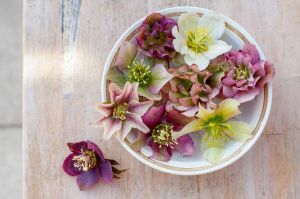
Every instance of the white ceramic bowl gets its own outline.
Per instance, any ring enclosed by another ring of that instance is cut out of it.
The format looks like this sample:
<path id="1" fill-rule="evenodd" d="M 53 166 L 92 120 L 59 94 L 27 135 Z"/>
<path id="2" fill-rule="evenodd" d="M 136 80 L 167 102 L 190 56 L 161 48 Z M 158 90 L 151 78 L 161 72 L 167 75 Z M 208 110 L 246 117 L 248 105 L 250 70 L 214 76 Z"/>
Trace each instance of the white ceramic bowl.
<path id="1" fill-rule="evenodd" d="M 208 163 L 203 157 L 199 145 L 199 134 L 196 133 L 192 134 L 196 148 L 196 153 L 191 157 L 183 157 L 175 152 L 169 162 L 163 162 L 147 158 L 152 154 L 150 149 L 146 147 L 142 148 L 142 152 L 137 152 L 131 147 L 130 142 L 133 138 L 130 134 L 124 142 L 121 142 L 122 146 L 132 155 L 137 159 L 149 166 L 160 171 L 173 174 L 182 175 L 196 175 L 208 173 L 224 168 L 240 158 L 242 156 L 253 146 L 262 133 L 268 119 L 270 111 L 272 99 L 272 87 L 269 83 L 252 102 L 245 103 L 240 106 L 242 113 L 238 119 L 249 123 L 256 127 L 253 132 L 253 138 L 248 140 L 243 143 L 233 142 L 228 143 L 228 146 L 221 161 L 214 164 Z M 226 25 L 226 30 L 222 38 L 224 40 L 228 43 L 233 46 L 233 49 L 240 49 L 246 40 L 248 41 L 256 46 L 260 54 L 262 60 L 266 58 L 256 42 L 246 30 L 234 21 L 227 17 L 220 14 L 225 21 Z M 102 81 L 102 101 L 106 101 L 106 74 L 110 66 L 114 63 L 116 55 L 123 40 L 133 40 L 137 32 L 139 27 L 145 18 L 144 17 L 133 24 L 123 33 L 114 46 L 109 55 L 105 65 Z M 209 12 L 211 10 L 195 7 L 175 7 L 157 11 L 160 13 L 168 16 L 177 19 L 180 14 L 187 12 L 192 12 L 202 14 Z"/>

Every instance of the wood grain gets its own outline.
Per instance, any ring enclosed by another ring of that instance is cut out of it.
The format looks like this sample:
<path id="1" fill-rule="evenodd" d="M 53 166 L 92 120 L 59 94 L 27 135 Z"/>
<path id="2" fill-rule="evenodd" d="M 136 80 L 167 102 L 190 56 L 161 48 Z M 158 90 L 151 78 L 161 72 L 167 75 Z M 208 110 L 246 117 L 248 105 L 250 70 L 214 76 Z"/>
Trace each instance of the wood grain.
<path id="1" fill-rule="evenodd" d="M 288 198 L 295 199 L 300 198 L 300 121 L 300 111 L 299 107 L 300 97 L 300 69 L 297 58 L 300 52 L 300 2 L 296 0 L 254 0 L 250 1 L 240 0 L 167 0 L 163 1 L 155 0 L 144 1 L 140 0 L 24 0 L 24 50 L 23 111 L 24 167 L 24 198 L 32 199 L 41 198 L 137 198 L 233 198 Z M 263 49 L 268 59 L 276 64 L 276 77 L 273 84 L 273 103 L 270 119 L 264 134 L 251 151 L 231 166 L 211 174 L 189 177 L 185 177 L 163 174 L 144 165 L 131 156 L 114 140 L 107 142 L 101 141 L 101 132 L 97 129 L 92 128 L 91 124 L 98 116 L 93 107 L 100 98 L 100 85 L 104 62 L 110 50 L 117 39 L 128 26 L 148 13 L 167 7 L 188 5 L 203 7 L 216 10 L 234 19 L 251 33 Z M 88 139 L 97 142 L 107 156 L 118 160 L 124 167 L 129 169 L 120 180 L 116 180 L 111 185 L 98 184 L 86 192 L 79 192 L 74 178 L 69 177 L 62 172 L 61 165 L 68 151 L 65 143 L 78 141 Z"/>

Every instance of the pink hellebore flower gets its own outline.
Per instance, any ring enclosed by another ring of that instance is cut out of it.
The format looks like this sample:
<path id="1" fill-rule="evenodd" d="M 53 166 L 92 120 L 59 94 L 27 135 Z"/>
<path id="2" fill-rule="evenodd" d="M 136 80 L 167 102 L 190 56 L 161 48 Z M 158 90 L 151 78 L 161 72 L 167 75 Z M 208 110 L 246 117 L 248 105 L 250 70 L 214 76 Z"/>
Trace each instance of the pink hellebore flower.
<path id="1" fill-rule="evenodd" d="M 104 139 L 108 139 L 112 137 L 113 134 L 119 132 L 119 136 L 123 141 L 133 128 L 140 130 L 142 132 L 147 133 L 150 129 L 142 122 L 142 117 L 148 109 L 153 103 L 152 101 L 139 102 L 139 99 L 137 91 L 137 83 L 132 84 L 127 81 L 122 91 L 116 84 L 110 83 L 108 87 L 110 96 L 110 102 L 98 104 L 96 108 L 102 115 L 95 125 L 104 126 Z"/>
<path id="2" fill-rule="evenodd" d="M 259 94 L 260 90 L 264 87 L 264 85 L 272 80 L 275 74 L 275 70 L 273 66 L 270 62 L 266 61 L 260 60 L 259 54 L 255 46 L 249 43 L 246 43 L 241 51 L 231 51 L 223 55 L 224 60 L 228 62 L 231 66 L 225 76 L 222 80 L 223 86 L 221 90 L 221 95 L 225 98 L 232 98 L 236 99 L 241 103 L 253 100 L 255 96 Z"/>
<path id="3" fill-rule="evenodd" d="M 185 125 L 191 121 L 191 119 L 184 116 L 175 110 L 171 112 L 166 114 L 165 109 L 165 103 L 157 106 L 152 106 L 146 113 L 143 117 L 143 121 L 150 129 L 147 134 L 142 134 L 139 139 L 133 145 L 138 143 L 140 147 L 146 144 L 152 149 L 153 154 L 149 157 L 155 159 L 162 161 L 169 161 L 172 156 L 173 150 L 177 150 L 181 155 L 186 156 L 190 156 L 194 154 L 195 150 L 194 143 L 192 139 L 189 135 L 185 135 L 175 139 L 172 138 L 172 133 L 181 130 Z"/>

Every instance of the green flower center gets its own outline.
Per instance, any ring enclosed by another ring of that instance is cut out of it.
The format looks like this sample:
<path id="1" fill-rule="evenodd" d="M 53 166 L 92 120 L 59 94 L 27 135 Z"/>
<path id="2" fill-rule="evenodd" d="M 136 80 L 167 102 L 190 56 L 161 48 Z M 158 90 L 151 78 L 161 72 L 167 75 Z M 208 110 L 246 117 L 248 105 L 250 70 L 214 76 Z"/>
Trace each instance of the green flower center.
<path id="1" fill-rule="evenodd" d="M 203 127 L 205 131 L 204 135 L 203 140 L 208 146 L 208 147 L 215 146 L 222 146 L 231 138 L 229 137 L 231 134 L 231 125 L 226 123 L 222 115 L 217 115 L 215 116 L 210 118 L 205 122 Z"/>
<path id="2" fill-rule="evenodd" d="M 187 38 L 186 43 L 187 47 L 194 51 L 196 54 L 205 52 L 208 50 L 208 46 L 212 43 L 212 37 L 210 36 L 208 31 L 204 28 L 198 28 L 193 31 L 188 32 L 187 34 Z"/>
<path id="3" fill-rule="evenodd" d="M 152 131 L 152 137 L 155 143 L 159 144 L 159 147 L 164 146 L 168 146 L 172 147 L 177 143 L 176 139 L 173 138 L 171 134 L 172 134 L 173 130 L 173 126 L 171 125 L 162 123 L 162 124 L 157 125 Z"/>
<path id="4" fill-rule="evenodd" d="M 123 103 L 123 104 L 116 106 L 113 111 L 113 118 L 121 120 L 125 120 L 126 118 L 126 116 L 128 105 L 127 103 Z"/>
<path id="5" fill-rule="evenodd" d="M 84 150 L 86 151 L 82 151 L 81 155 L 75 156 L 71 159 L 76 162 L 72 165 L 76 168 L 81 171 L 82 170 L 86 172 L 87 171 L 95 167 L 97 162 L 97 157 L 95 152 L 91 150 Z"/>
<path id="6" fill-rule="evenodd" d="M 251 72 L 248 66 L 245 66 L 241 64 L 234 68 L 234 80 L 239 81 L 239 80 L 248 79 L 250 76 Z"/>
<path id="7" fill-rule="evenodd" d="M 130 66 L 128 66 L 129 70 L 128 78 L 131 83 L 138 82 L 140 87 L 143 87 L 148 86 L 151 80 L 151 73 L 150 66 L 148 65 L 144 65 L 143 63 L 137 62 L 132 62 L 134 63 Z"/>

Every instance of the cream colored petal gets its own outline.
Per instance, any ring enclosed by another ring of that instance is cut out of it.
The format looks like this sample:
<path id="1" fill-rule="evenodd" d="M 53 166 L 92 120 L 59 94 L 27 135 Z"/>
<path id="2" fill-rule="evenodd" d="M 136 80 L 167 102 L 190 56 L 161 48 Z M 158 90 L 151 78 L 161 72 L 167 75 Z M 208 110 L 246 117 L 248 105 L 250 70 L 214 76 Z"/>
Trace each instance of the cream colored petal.
<path id="1" fill-rule="evenodd" d="M 211 13 L 205 15 L 200 18 L 198 25 L 199 27 L 204 28 L 209 32 L 211 37 L 214 39 L 219 39 L 223 34 L 225 30 L 225 23 L 223 19 L 215 12 L 211 12 Z"/>
<path id="2" fill-rule="evenodd" d="M 190 66 L 194 64 L 196 64 L 198 67 L 200 71 L 201 71 L 207 68 L 207 67 L 209 63 L 209 59 L 202 54 L 196 55 L 198 56 L 194 58 L 189 54 L 188 54 L 184 56 L 184 59 L 186 63 Z"/>
<path id="3" fill-rule="evenodd" d="M 230 121 L 226 123 L 231 125 L 231 130 L 230 128 L 231 134 L 230 132 L 231 137 L 237 141 L 242 142 L 247 140 L 248 139 L 253 137 L 252 133 L 254 129 L 253 127 L 248 124 L 244 122 L 238 121 Z"/>
<path id="4" fill-rule="evenodd" d="M 206 160 L 212 163 L 216 163 L 220 161 L 223 155 L 224 151 L 224 149 L 223 148 L 213 147 L 209 147 L 211 148 L 207 148 L 204 152 L 204 156 Z"/>
<path id="5" fill-rule="evenodd" d="M 190 31 L 197 29 L 198 23 L 199 25 L 200 17 L 200 16 L 195 13 L 184 13 L 179 16 L 178 23 L 179 31 L 182 35 L 183 32 L 185 35 Z"/>
<path id="6" fill-rule="evenodd" d="M 202 130 L 203 126 L 203 121 L 200 119 L 196 119 L 192 121 L 186 125 L 183 129 L 178 132 L 174 132 L 172 135 L 175 139 L 184 135 L 187 134 L 198 131 Z"/>
<path id="7" fill-rule="evenodd" d="M 224 122 L 225 121 L 231 118 L 235 117 L 241 113 L 238 108 L 239 104 L 240 105 L 239 101 L 235 100 L 236 99 L 229 98 L 224 100 L 220 103 L 218 108 L 216 112 L 216 114 L 222 114 L 224 118 Z"/>
<path id="8" fill-rule="evenodd" d="M 221 40 L 215 40 L 209 47 L 208 51 L 202 54 L 206 55 L 204 56 L 211 60 L 222 54 L 227 52 L 231 50 L 232 46 L 228 45 L 227 43 Z"/>
<path id="9" fill-rule="evenodd" d="M 206 121 L 206 120 L 216 114 L 213 112 L 215 111 L 206 109 L 199 104 L 199 110 L 197 114 L 196 113 L 196 117 L 204 121 Z"/>

